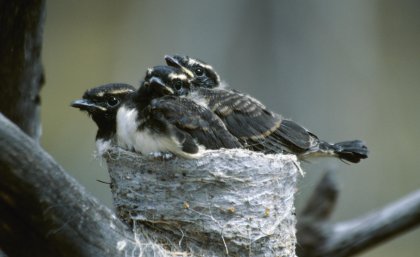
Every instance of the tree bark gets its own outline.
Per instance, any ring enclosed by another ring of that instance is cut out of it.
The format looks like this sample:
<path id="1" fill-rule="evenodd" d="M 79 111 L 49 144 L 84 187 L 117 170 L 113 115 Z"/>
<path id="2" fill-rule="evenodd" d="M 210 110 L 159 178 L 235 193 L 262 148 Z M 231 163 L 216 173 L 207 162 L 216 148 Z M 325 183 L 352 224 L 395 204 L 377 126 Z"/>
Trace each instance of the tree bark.
<path id="1" fill-rule="evenodd" d="M 39 93 L 44 80 L 43 71 L 41 61 L 41 54 L 42 38 L 45 14 L 45 0 L 36 0 L 30 1 L 20 0 L 12 1 L 2 0 L 0 4 L 0 76 L 1 80 L 0 111 L 11 120 L 20 127 L 23 131 L 36 140 L 38 141 L 41 133 L 40 120 L 40 98 Z"/>
<path id="2" fill-rule="evenodd" d="M 162 256 L 162 248 L 151 243 L 141 235 L 134 236 L 112 211 L 102 205 L 60 167 L 40 146 L 0 113 L 0 175 L 0 247 L 7 256 L 32 257 L 43 256 L 125 256 L 142 252 L 146 256 L 152 253 L 156 256 Z"/>

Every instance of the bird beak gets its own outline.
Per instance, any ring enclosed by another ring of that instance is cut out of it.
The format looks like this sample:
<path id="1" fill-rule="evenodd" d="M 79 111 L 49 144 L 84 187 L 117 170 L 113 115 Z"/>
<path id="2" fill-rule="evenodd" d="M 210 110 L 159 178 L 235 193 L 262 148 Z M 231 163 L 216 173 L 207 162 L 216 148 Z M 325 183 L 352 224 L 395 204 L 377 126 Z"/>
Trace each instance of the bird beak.
<path id="1" fill-rule="evenodd" d="M 185 73 L 191 78 L 195 77 L 194 76 L 194 75 L 191 71 L 180 64 L 173 56 L 169 55 L 165 55 L 164 57 L 167 64 L 169 66 L 175 67 L 180 69 Z"/>
<path id="2" fill-rule="evenodd" d="M 182 66 L 173 56 L 169 55 L 165 55 L 164 57 L 167 64 L 169 66 L 180 68 L 182 68 Z"/>
<path id="3" fill-rule="evenodd" d="M 155 90 L 159 90 L 157 91 L 160 92 L 165 95 L 170 95 L 174 94 L 174 91 L 169 87 L 165 85 L 165 84 L 160 78 L 152 77 L 148 85 Z"/>
<path id="4" fill-rule="evenodd" d="M 81 110 L 87 111 L 100 110 L 105 111 L 107 110 L 103 107 L 97 105 L 91 101 L 90 101 L 86 99 L 79 99 L 72 102 L 71 101 L 71 106 L 77 108 L 78 108 Z"/>

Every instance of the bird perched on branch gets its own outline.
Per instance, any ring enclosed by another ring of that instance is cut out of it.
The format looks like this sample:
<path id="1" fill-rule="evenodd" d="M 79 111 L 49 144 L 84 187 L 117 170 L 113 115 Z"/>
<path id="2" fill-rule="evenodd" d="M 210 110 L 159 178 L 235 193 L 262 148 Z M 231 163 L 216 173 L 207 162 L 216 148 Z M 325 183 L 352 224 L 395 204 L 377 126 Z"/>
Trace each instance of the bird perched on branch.
<path id="1" fill-rule="evenodd" d="M 189 99 L 176 96 L 171 87 L 177 87 L 176 83 L 189 83 L 185 74 L 177 68 L 166 66 L 157 66 L 148 70 L 144 80 L 137 91 L 131 85 L 121 84 L 110 84 L 91 89 L 85 92 L 83 99 L 72 102 L 72 106 L 88 112 L 99 127 L 96 140 L 98 153 L 102 154 L 112 145 L 118 145 L 123 148 L 144 154 L 160 152 L 169 152 L 185 158 L 196 158 L 200 156 L 200 148 L 210 149 L 231 148 L 243 148 L 237 138 L 230 134 L 221 119 L 209 110 Z"/>
<path id="2" fill-rule="evenodd" d="M 192 83 L 172 88 L 175 94 L 186 97 L 207 108 L 219 116 L 231 134 L 235 136 L 246 147 L 252 150 L 259 151 L 266 153 L 292 153 L 303 159 L 307 159 L 311 157 L 331 156 L 354 163 L 358 163 L 362 159 L 367 158 L 368 150 L 364 143 L 359 140 L 345 141 L 331 144 L 317 138 L 317 136 L 298 124 L 290 120 L 282 118 L 281 116 L 267 109 L 264 105 L 254 98 L 250 96 L 234 90 L 231 90 L 220 87 L 220 77 L 211 66 L 199 60 L 183 56 L 176 55 L 172 56 L 168 55 L 164 57 L 169 66 L 180 68 L 189 78 Z"/>

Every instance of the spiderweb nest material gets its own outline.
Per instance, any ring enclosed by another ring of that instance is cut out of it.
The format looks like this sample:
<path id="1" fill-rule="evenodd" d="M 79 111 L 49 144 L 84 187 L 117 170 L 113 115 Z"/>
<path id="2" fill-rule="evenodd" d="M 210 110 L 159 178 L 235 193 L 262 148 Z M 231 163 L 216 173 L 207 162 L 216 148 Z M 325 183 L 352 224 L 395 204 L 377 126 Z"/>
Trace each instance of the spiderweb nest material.
<path id="1" fill-rule="evenodd" d="M 295 235 L 294 194 L 296 190 L 296 183 L 300 168 L 295 156 L 291 155 L 267 155 L 240 149 L 205 151 L 201 158 L 193 160 L 177 158 L 165 160 L 150 156 L 143 156 L 114 147 L 104 156 L 107 162 L 110 176 L 114 205 L 120 218 L 132 226 L 137 232 L 147 236 L 153 241 L 162 245 L 170 252 L 181 252 L 185 255 L 198 256 L 295 256 L 296 239 Z"/>

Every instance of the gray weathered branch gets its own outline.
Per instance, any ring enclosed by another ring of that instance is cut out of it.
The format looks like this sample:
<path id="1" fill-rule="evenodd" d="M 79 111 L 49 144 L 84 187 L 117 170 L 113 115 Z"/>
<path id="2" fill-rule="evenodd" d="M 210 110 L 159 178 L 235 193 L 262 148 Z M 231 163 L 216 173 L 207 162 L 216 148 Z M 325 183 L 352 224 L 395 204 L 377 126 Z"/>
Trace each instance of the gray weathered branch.
<path id="1" fill-rule="evenodd" d="M 0 6 L 0 77 L 1 83 L 0 106 L 0 111 L 22 129 L 23 131 L 36 140 L 38 140 L 41 132 L 40 125 L 40 98 L 39 93 L 44 80 L 41 58 L 42 37 L 44 24 L 45 10 L 45 0 L 33 0 L 31 1 L 19 0 L 14 1 L 1 1 Z"/>
<path id="2" fill-rule="evenodd" d="M 118 256 L 149 256 L 147 251 L 152 252 L 157 256 L 162 256 L 159 252 L 162 248 L 150 243 L 139 234 L 137 239 L 140 244 L 135 244 L 133 234 L 118 219 L 112 211 L 102 205 L 72 178 L 33 140 L 0 113 L 0 248 L 9 256 Z M 144 255 L 138 254 L 143 251 Z"/>
<path id="3" fill-rule="evenodd" d="M 146 234 L 155 241 L 160 242 L 172 251 L 182 252 L 196 256 L 295 256 L 295 221 L 293 200 L 296 189 L 296 182 L 300 169 L 294 155 L 267 155 L 240 149 L 205 151 L 199 160 L 188 160 L 177 158 L 169 160 L 157 160 L 150 156 L 143 156 L 115 148 L 106 157 L 112 184 L 112 191 L 115 205 L 121 218 L 141 229 L 141 233 Z"/>
<path id="4" fill-rule="evenodd" d="M 302 214 L 299 218 L 297 235 L 299 244 L 297 251 L 299 256 L 304 257 L 327 257 L 331 256 L 339 257 L 352 256 L 359 253 L 415 227 L 420 224 L 420 190 L 416 191 L 401 199 L 384 207 L 384 208 L 358 218 L 348 221 L 336 223 L 332 223 L 328 220 L 333 210 L 338 196 L 338 192 L 335 179 L 330 171 L 323 178 L 315 190 L 306 207 Z"/>

